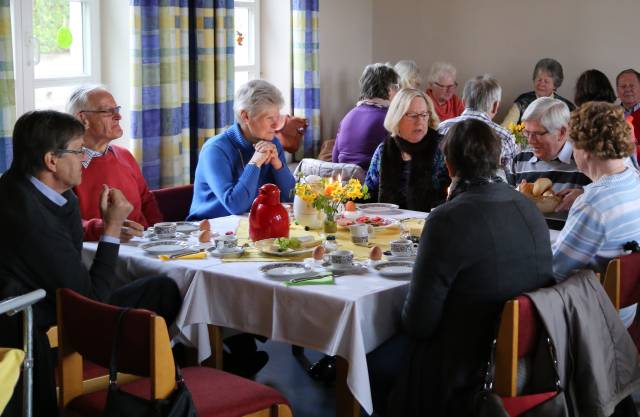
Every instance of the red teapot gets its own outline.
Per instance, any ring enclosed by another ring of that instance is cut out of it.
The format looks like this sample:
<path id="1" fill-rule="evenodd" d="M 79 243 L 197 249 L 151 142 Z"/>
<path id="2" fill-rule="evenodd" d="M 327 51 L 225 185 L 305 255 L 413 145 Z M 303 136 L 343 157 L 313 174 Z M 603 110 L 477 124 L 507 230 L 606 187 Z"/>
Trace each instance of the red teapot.
<path id="1" fill-rule="evenodd" d="M 252 241 L 256 241 L 269 238 L 289 237 L 289 220 L 288 213 L 284 206 L 280 203 L 280 190 L 276 185 L 268 183 L 259 188 L 259 193 L 252 204 L 249 216 L 249 236 Z"/>

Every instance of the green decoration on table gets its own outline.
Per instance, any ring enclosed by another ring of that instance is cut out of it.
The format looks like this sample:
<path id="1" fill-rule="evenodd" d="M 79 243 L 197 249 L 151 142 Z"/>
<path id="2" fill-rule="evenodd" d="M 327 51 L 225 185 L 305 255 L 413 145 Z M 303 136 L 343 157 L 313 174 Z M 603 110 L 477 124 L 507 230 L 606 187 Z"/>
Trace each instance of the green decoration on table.
<path id="1" fill-rule="evenodd" d="M 56 37 L 56 44 L 59 48 L 64 49 L 68 49 L 71 45 L 73 41 L 73 36 L 71 31 L 68 26 L 63 26 L 58 29 Z"/>

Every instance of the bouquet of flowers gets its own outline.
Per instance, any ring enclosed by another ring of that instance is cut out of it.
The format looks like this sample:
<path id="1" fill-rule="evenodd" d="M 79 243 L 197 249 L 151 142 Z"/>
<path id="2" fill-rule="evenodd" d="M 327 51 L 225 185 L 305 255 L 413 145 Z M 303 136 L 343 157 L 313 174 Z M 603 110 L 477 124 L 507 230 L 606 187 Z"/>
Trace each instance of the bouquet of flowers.
<path id="1" fill-rule="evenodd" d="M 510 122 L 508 126 L 508 130 L 514 135 L 516 142 L 520 147 L 521 149 L 525 149 L 528 145 L 528 140 L 524 133 L 524 123 L 517 124 Z"/>
<path id="2" fill-rule="evenodd" d="M 339 177 L 337 180 L 330 178 L 323 178 L 320 183 L 307 183 L 304 178 L 300 178 L 295 187 L 295 194 L 316 209 L 324 212 L 327 217 L 327 221 L 333 222 L 340 206 L 348 201 L 358 199 L 369 198 L 368 188 L 366 185 L 362 185 L 358 179 L 353 178 L 343 184 Z"/>

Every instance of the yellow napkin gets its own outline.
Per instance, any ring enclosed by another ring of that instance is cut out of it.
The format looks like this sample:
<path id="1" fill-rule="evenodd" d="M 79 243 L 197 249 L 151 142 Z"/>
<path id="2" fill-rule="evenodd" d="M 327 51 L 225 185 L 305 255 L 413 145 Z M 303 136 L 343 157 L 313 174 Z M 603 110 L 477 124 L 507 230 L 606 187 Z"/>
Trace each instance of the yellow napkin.
<path id="1" fill-rule="evenodd" d="M 298 261 L 302 260 L 305 256 L 297 257 L 270 256 L 262 253 L 256 248 L 251 246 L 245 249 L 244 255 L 240 258 L 236 258 L 222 259 L 226 262 L 257 262 Z M 334 233 L 338 245 L 338 249 L 351 250 L 354 254 L 354 258 L 358 260 L 364 260 L 368 259 L 370 248 L 356 245 L 351 241 L 351 234 L 348 229 L 338 228 L 338 232 Z M 377 245 L 384 251 L 390 249 L 389 242 L 400 238 L 400 228 L 397 226 L 380 229 L 376 229 L 374 235 L 369 237 L 370 246 Z M 289 231 L 290 237 L 312 236 L 316 239 L 321 240 L 325 240 L 326 236 L 321 230 L 310 230 L 306 231 L 303 226 L 299 225 L 291 224 Z M 236 234 L 239 245 L 250 242 L 249 237 L 249 227 L 247 219 L 241 219 Z"/>
<path id="2" fill-rule="evenodd" d="M 170 255 L 158 255 L 159 259 L 164 261 L 169 260 L 185 260 L 202 259 L 206 259 L 207 257 L 207 253 L 205 252 L 200 252 L 193 254 L 189 254 L 177 257 L 171 258 L 170 259 Z"/>
<path id="3" fill-rule="evenodd" d="M 21 365 L 23 361 L 25 353 L 21 350 L 17 349 L 4 348 L 0 348 L 0 415 L 2 413 L 12 395 L 15 386 L 19 377 Z"/>

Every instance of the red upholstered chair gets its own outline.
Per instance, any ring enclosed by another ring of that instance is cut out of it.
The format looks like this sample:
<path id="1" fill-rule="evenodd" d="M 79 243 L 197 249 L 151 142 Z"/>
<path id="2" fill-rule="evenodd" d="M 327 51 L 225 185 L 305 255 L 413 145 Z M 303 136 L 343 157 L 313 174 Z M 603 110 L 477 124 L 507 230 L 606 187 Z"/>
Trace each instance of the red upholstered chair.
<path id="1" fill-rule="evenodd" d="M 112 342 L 116 331 L 116 319 L 121 308 L 90 300 L 68 289 L 60 289 L 57 295 L 58 303 L 59 353 L 59 378 L 60 384 L 59 403 L 61 411 L 80 416 L 90 416 L 101 415 L 105 406 L 107 393 L 106 387 L 93 393 L 83 393 L 82 382 L 82 357 L 108 369 Z M 143 377 L 133 382 L 120 385 L 123 390 L 148 399 L 165 399 L 175 388 L 175 368 L 167 328 L 164 319 L 147 310 L 133 309 L 122 319 L 120 333 L 121 347 L 117 360 L 119 370 Z M 192 396 L 199 417 L 270 416 L 291 417 L 291 411 L 285 398 L 274 389 L 219 370 L 203 367 L 182 368 L 184 380 Z"/>
<path id="2" fill-rule="evenodd" d="M 615 308 L 618 309 L 640 302 L 640 253 L 632 253 L 630 254 L 615 258 L 609 262 L 607 268 L 603 285 Z M 637 313 L 634 320 L 628 330 L 640 353 L 640 324 Z"/>
<path id="3" fill-rule="evenodd" d="M 508 301 L 503 310 L 497 339 L 495 363 L 495 392 L 501 397 L 505 408 L 511 417 L 515 417 L 554 396 L 555 392 L 548 392 L 518 396 L 517 388 L 518 372 L 518 359 L 523 358 L 533 351 L 537 343 L 541 326 L 537 312 L 529 297 L 519 295 L 516 299 Z"/>
<path id="4" fill-rule="evenodd" d="M 189 185 L 178 186 L 154 190 L 150 191 L 155 197 L 161 212 L 165 221 L 184 221 L 189 213 L 193 195 L 193 185 L 189 184 Z"/>

